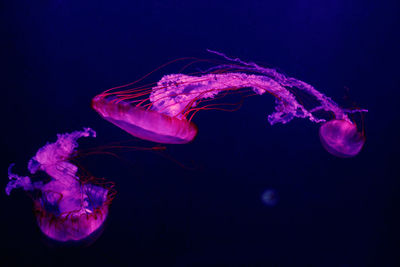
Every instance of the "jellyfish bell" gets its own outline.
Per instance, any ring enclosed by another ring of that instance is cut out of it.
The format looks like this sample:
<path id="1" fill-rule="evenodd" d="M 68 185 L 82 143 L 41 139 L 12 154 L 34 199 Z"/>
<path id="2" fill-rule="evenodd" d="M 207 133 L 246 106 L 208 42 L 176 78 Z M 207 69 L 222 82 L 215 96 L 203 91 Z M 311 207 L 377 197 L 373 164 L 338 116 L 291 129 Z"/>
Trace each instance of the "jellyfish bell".
<path id="1" fill-rule="evenodd" d="M 34 201 L 34 212 L 40 230 L 49 238 L 59 242 L 80 242 L 86 240 L 95 239 L 97 232 L 101 232 L 101 228 L 108 214 L 108 205 L 107 201 L 108 195 L 108 189 L 98 186 L 89 185 L 90 189 L 86 186 L 82 187 L 79 193 L 84 196 L 63 194 L 62 197 L 59 192 L 46 191 L 42 192 L 42 196 Z M 88 204 L 82 203 L 87 202 Z"/>
<path id="2" fill-rule="evenodd" d="M 262 202 L 267 206 L 273 207 L 274 205 L 275 207 L 279 200 L 279 197 L 277 191 L 273 189 L 267 189 L 262 193 L 261 198 Z"/>
<path id="3" fill-rule="evenodd" d="M 187 143 L 193 140 L 197 133 L 197 128 L 195 124 L 183 118 L 181 119 L 169 116 L 159 112 L 137 106 L 125 101 L 113 101 L 99 95 L 93 98 L 92 103 L 93 109 L 99 113 L 103 118 L 134 136 L 142 139 L 159 143 L 172 144 L 182 144 Z"/>
<path id="4" fill-rule="evenodd" d="M 97 229 L 85 237 L 80 239 L 74 240 L 70 239 L 66 241 L 61 241 L 47 235 L 48 234 L 42 234 L 40 239 L 44 243 L 49 247 L 58 248 L 79 248 L 86 247 L 90 246 L 100 238 L 104 231 L 107 226 L 107 220 L 105 220 Z M 43 233 L 43 230 L 39 227 L 40 231 Z"/>
<path id="5" fill-rule="evenodd" d="M 357 130 L 357 126 L 349 121 L 335 119 L 330 121 L 323 123 L 319 130 L 319 134 L 321 142 L 324 148 L 330 153 L 335 156 L 344 158 L 353 157 L 357 155 L 361 150 L 365 142 L 365 136 Z"/>

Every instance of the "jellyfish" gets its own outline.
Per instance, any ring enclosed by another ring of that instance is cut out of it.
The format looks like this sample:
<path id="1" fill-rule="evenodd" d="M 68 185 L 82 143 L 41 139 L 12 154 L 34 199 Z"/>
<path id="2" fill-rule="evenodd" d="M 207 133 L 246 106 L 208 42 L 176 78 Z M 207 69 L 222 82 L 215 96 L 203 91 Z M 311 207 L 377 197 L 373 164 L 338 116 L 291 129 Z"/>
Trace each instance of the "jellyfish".
<path id="1" fill-rule="evenodd" d="M 273 189 L 267 189 L 262 193 L 261 198 L 262 202 L 267 206 L 273 207 L 274 206 L 277 204 L 279 199 L 277 191 Z"/>
<path id="2" fill-rule="evenodd" d="M 363 146 L 365 138 L 362 133 L 358 132 L 357 127 L 350 119 L 348 115 L 357 112 L 368 112 L 364 109 L 343 109 L 331 99 L 318 91 L 312 86 L 304 82 L 280 73 L 274 69 L 262 67 L 252 62 L 248 63 L 236 58 L 231 58 L 220 52 L 209 50 L 208 51 L 224 58 L 229 63 L 219 64 L 195 74 L 166 74 L 153 86 L 132 87 L 137 83 L 112 88 L 94 97 L 92 101 L 92 107 L 105 119 L 133 135 L 142 139 L 160 143 L 179 144 L 188 143 L 194 139 L 197 133 L 197 128 L 192 121 L 193 116 L 200 110 L 211 109 L 219 104 L 204 104 L 214 99 L 249 87 L 255 95 L 262 95 L 267 92 L 275 97 L 275 111 L 267 117 L 271 125 L 278 123 L 284 124 L 295 118 L 306 118 L 315 123 L 322 124 L 320 135 L 321 141 L 328 152 L 334 155 L 353 156 L 357 154 Z M 311 108 L 306 108 L 293 90 L 299 90 L 312 97 L 318 104 Z M 328 122 L 315 114 L 325 112 L 333 115 L 333 120 Z M 341 129 L 339 135 L 337 129 Z"/>
<path id="3" fill-rule="evenodd" d="M 29 160 L 28 165 L 28 169 L 31 175 L 29 176 L 21 176 L 12 172 L 12 168 L 15 164 L 11 164 L 8 170 L 9 181 L 5 190 L 8 196 L 13 189 L 20 188 L 31 193 L 34 204 L 34 213 L 40 230 L 48 237 L 53 240 L 60 242 L 72 242 L 86 240 L 94 235 L 102 226 L 107 216 L 109 206 L 111 203 L 114 193 L 112 184 L 105 182 L 101 179 L 90 177 L 79 176 L 78 167 L 70 161 L 76 151 L 77 145 L 77 139 L 83 137 L 96 136 L 96 132 L 89 128 L 84 128 L 83 131 L 75 131 L 71 133 L 58 134 L 56 143 L 48 143 L 37 151 L 36 155 Z"/>
<path id="4" fill-rule="evenodd" d="M 328 152 L 338 157 L 344 157 L 342 158 L 352 157 L 358 154 L 362 148 L 365 142 L 365 138 L 363 134 L 357 131 L 356 125 L 348 121 L 344 120 L 331 120 L 325 123 L 320 127 L 319 132 L 320 139 L 323 146 Z"/>

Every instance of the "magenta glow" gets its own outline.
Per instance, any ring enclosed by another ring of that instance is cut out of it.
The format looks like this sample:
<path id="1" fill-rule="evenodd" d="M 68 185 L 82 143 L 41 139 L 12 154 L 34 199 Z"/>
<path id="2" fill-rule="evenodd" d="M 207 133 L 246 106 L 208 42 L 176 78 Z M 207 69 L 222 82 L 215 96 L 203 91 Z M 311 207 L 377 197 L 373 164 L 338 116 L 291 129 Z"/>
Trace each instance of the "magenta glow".
<path id="1" fill-rule="evenodd" d="M 218 109 L 218 104 L 208 104 L 212 100 L 218 99 L 229 93 L 234 93 L 249 87 L 253 95 L 262 95 L 266 93 L 273 95 L 276 100 L 275 111 L 268 116 L 268 122 L 272 125 L 278 123 L 286 124 L 295 118 L 303 118 L 315 123 L 325 123 L 326 119 L 315 115 L 322 112 L 333 115 L 333 121 L 342 121 L 348 124 L 355 125 L 349 118 L 349 114 L 368 111 L 364 109 L 343 109 L 331 99 L 318 91 L 312 86 L 300 80 L 282 74 L 273 69 L 262 67 L 252 62 L 248 63 L 236 58 L 231 58 L 219 52 L 207 50 L 224 58 L 228 63 L 213 66 L 206 71 L 193 74 L 172 74 L 164 75 L 154 86 L 136 86 L 137 82 L 109 89 L 93 98 L 92 107 L 105 119 L 136 137 L 154 142 L 176 144 L 188 143 L 194 139 L 197 133 L 197 128 L 192 121 L 194 115 L 201 110 Z M 325 142 L 324 146 L 332 155 L 345 154 L 353 157 L 361 150 L 363 143 L 352 144 L 356 148 L 353 152 L 341 151 L 344 147 L 336 146 L 336 154 Z M 294 89 L 302 91 L 311 97 L 317 104 L 311 108 L 307 108 L 303 105 L 303 101 L 294 93 Z M 327 136 L 333 136 L 334 127 L 324 127 L 321 142 L 326 141 Z M 335 135 L 339 142 L 353 142 L 344 135 Z"/>
<path id="2" fill-rule="evenodd" d="M 78 167 L 69 161 L 78 146 L 76 140 L 82 137 L 96 136 L 96 132 L 89 128 L 86 128 L 82 131 L 76 131 L 71 133 L 61 134 L 57 134 L 57 141 L 53 143 L 48 143 L 37 151 L 36 155 L 29 161 L 28 166 L 31 176 L 20 176 L 12 172 L 12 165 L 9 167 L 8 174 L 10 180 L 6 187 L 6 193 L 9 195 L 12 190 L 17 188 L 21 188 L 32 193 L 34 205 L 34 211 L 37 221 L 39 227 L 44 234 L 50 238 L 61 242 L 82 240 L 88 237 L 103 225 L 108 213 L 108 209 L 113 197 L 113 185 L 92 177 L 78 177 L 77 173 Z M 40 172 L 45 173 L 44 178 L 38 181 L 32 177 Z"/>

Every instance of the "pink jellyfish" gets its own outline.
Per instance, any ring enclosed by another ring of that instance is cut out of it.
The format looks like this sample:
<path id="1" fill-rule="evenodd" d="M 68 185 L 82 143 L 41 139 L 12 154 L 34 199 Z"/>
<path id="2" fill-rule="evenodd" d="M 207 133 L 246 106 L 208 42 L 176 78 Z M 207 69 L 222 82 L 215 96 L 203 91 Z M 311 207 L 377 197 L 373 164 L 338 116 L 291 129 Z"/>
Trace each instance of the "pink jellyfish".
<path id="1" fill-rule="evenodd" d="M 276 103 L 275 112 L 268 116 L 268 120 L 271 125 L 278 123 L 287 123 L 296 117 L 301 118 L 307 118 L 314 123 L 324 123 L 325 119 L 317 117 L 314 113 L 324 111 L 334 115 L 334 121 L 342 121 L 341 134 L 337 134 L 337 124 L 327 123 L 331 127 L 323 127 L 320 132 L 321 140 L 328 151 L 334 155 L 353 156 L 357 154 L 363 145 L 360 141 L 363 137 L 353 122 L 349 119 L 348 113 L 364 112 L 368 110 L 360 109 L 349 110 L 341 108 L 332 100 L 318 91 L 312 86 L 304 82 L 277 72 L 276 70 L 262 67 L 252 62 L 248 63 L 238 59 L 229 58 L 224 54 L 209 50 L 207 51 L 221 56 L 230 62 L 226 64 L 220 64 L 208 69 L 208 71 L 193 75 L 179 74 L 171 74 L 163 76 L 153 87 L 146 86 L 130 88 L 134 83 L 110 89 L 94 97 L 92 103 L 93 108 L 104 118 L 136 137 L 156 142 L 178 144 L 190 142 L 194 139 L 197 133 L 197 128 L 191 121 L 195 113 L 200 110 L 215 108 L 215 104 L 203 105 L 208 101 L 245 88 L 251 88 L 256 95 L 268 93 L 276 97 Z M 299 90 L 314 98 L 318 104 L 312 108 L 305 108 L 295 93 L 294 89 Z M 352 128 L 354 131 L 343 131 L 343 128 Z M 348 145 L 337 145 L 341 142 Z M 359 139 L 353 137 L 359 135 Z"/>
<path id="2" fill-rule="evenodd" d="M 77 173 L 78 167 L 68 161 L 78 145 L 76 141 L 78 138 L 91 136 L 95 137 L 96 133 L 91 128 L 86 128 L 82 131 L 76 131 L 71 133 L 59 134 L 56 142 L 52 143 L 48 143 L 37 151 L 36 155 L 29 161 L 28 168 L 31 174 L 35 174 L 40 171 L 44 172 L 48 175 L 46 179 L 38 180 L 37 177 L 22 176 L 12 173 L 11 169 L 13 164 L 9 167 L 8 174 L 10 180 L 6 187 L 6 193 L 9 195 L 12 190 L 16 188 L 23 188 L 23 190 L 33 192 L 34 210 L 38 225 L 42 232 L 48 237 L 54 240 L 63 242 L 70 241 L 79 241 L 93 236 L 94 232 L 100 228 L 107 217 L 108 209 L 114 195 L 113 184 L 104 182 L 100 179 L 83 177 L 78 177 Z"/>
<path id="3" fill-rule="evenodd" d="M 365 142 L 365 138 L 363 134 L 357 131 L 357 126 L 349 121 L 334 119 L 323 124 L 320 128 L 319 133 L 321 142 L 324 148 L 329 152 L 334 155 L 338 157 L 352 157 L 358 154 L 362 148 Z"/>

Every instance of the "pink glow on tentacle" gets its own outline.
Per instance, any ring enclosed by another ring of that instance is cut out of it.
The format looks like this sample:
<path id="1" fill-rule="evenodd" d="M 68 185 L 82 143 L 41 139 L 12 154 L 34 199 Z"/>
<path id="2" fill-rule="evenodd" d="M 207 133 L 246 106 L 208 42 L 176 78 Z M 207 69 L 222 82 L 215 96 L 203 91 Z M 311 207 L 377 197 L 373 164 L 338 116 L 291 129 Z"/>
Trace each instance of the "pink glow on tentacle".
<path id="1" fill-rule="evenodd" d="M 153 88 L 153 91 L 150 96 L 150 100 L 153 104 L 152 109 L 166 115 L 181 118 L 182 110 L 189 108 L 194 108 L 200 100 L 204 99 L 213 98 L 221 92 L 228 91 L 233 91 L 248 87 L 252 88 L 256 94 L 263 94 L 266 92 L 276 96 L 279 102 L 277 104 L 277 112 L 269 116 L 269 120 L 271 124 L 278 122 L 285 123 L 294 117 L 308 117 L 311 121 L 320 122 L 324 120 L 315 118 L 312 113 L 308 111 L 301 105 L 297 101 L 292 93 L 270 78 L 258 75 L 250 75 L 242 73 L 228 73 L 224 74 L 207 74 L 200 80 L 196 77 L 180 74 L 173 74 L 164 76 L 158 83 L 158 87 Z M 290 117 L 284 117 L 285 113 L 292 114 Z"/>
<path id="2" fill-rule="evenodd" d="M 358 109 L 351 112 L 345 109 L 340 108 L 331 98 L 327 97 L 318 91 L 312 86 L 304 82 L 291 77 L 288 77 L 278 72 L 274 69 L 265 68 L 260 66 L 253 62 L 245 62 L 237 58 L 233 58 L 229 57 L 223 53 L 207 49 L 208 52 L 218 55 L 228 60 L 233 62 L 237 62 L 243 66 L 236 66 L 240 69 L 246 69 L 261 73 L 266 75 L 270 77 L 279 83 L 283 86 L 290 87 L 295 87 L 308 93 L 316 98 L 320 103 L 319 110 L 324 110 L 335 114 L 336 119 L 350 121 L 346 113 L 365 112 L 369 111 L 365 109 Z M 217 68 L 222 67 L 226 67 L 223 65 L 215 67 Z M 323 120 L 318 121 L 323 123 Z"/>

